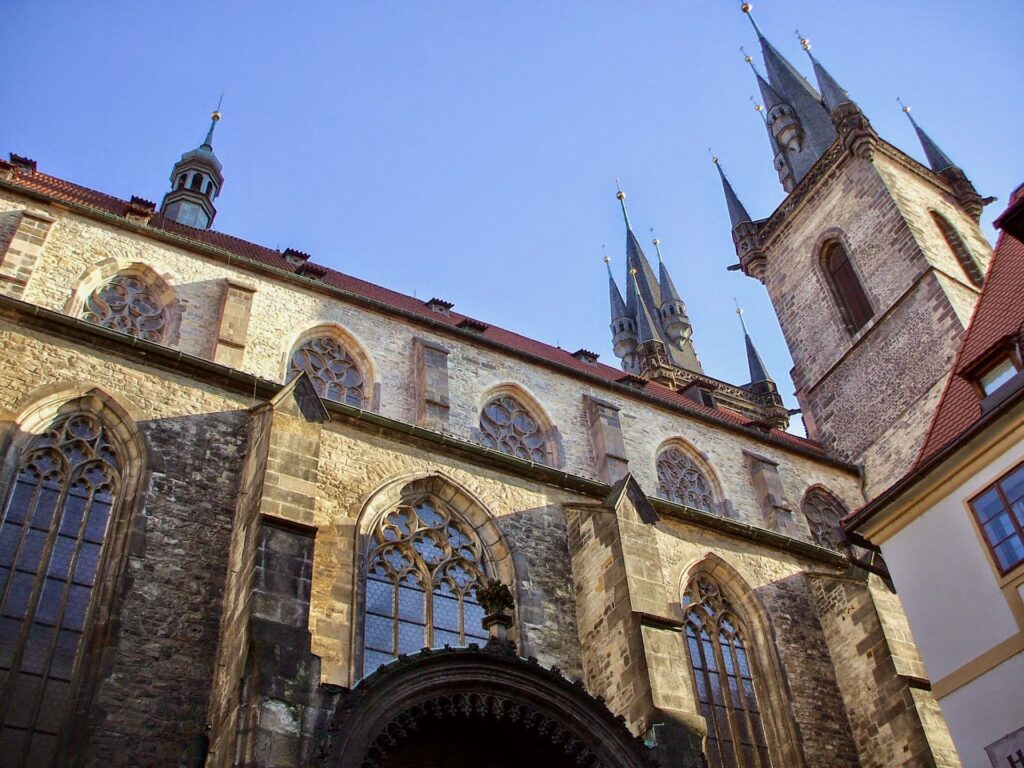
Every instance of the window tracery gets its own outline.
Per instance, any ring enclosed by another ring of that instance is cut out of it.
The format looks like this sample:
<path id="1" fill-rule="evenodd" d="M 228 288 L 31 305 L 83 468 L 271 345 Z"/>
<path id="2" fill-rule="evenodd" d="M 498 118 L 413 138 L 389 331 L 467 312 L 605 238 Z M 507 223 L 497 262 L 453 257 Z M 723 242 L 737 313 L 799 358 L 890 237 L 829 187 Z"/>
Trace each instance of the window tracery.
<path id="1" fill-rule="evenodd" d="M 324 398 L 360 407 L 364 401 L 364 381 L 362 373 L 353 358 L 339 340 L 329 336 L 319 336 L 303 342 L 292 354 L 289 365 L 288 379 L 290 380 L 303 372 L 307 373 L 319 395 Z"/>
<path id="2" fill-rule="evenodd" d="M 508 395 L 501 395 L 490 400 L 483 408 L 480 419 L 481 440 L 484 446 L 523 459 L 541 464 L 549 464 L 549 452 L 544 430 L 538 422 L 515 397 Z"/>
<path id="3" fill-rule="evenodd" d="M 4 743 L 22 743 L 24 754 L 6 757 L 36 765 L 50 764 L 61 735 L 92 606 L 92 593 L 103 554 L 104 543 L 122 479 L 122 467 L 106 429 L 94 413 L 76 411 L 57 417 L 23 454 L 5 504 L 0 533 L 0 679 L 5 680 L 0 701 L 21 709 L 20 718 L 6 717 Z"/>
<path id="4" fill-rule="evenodd" d="M 372 531 L 365 578 L 365 596 L 363 674 L 368 675 L 402 653 L 413 653 L 424 647 L 458 646 L 474 642 L 486 643 L 487 634 L 482 627 L 484 611 L 477 599 L 476 591 L 484 574 L 482 549 L 471 528 L 444 505 L 428 497 L 411 504 L 403 504 L 383 517 Z"/>
<path id="5" fill-rule="evenodd" d="M 821 546 L 836 550 L 843 550 L 845 539 L 840 523 L 846 512 L 839 503 L 829 495 L 819 489 L 815 488 L 807 492 L 802 503 L 802 510 L 807 520 L 813 541 Z"/>
<path id="6" fill-rule="evenodd" d="M 694 460 L 678 447 L 672 446 L 662 451 L 658 456 L 656 466 L 659 483 L 658 493 L 662 498 L 700 510 L 711 511 L 713 506 L 713 493 L 712 486 L 705 474 L 699 469 Z"/>
<path id="7" fill-rule="evenodd" d="M 755 689 L 755 669 L 748 651 L 741 622 L 717 584 L 705 574 L 700 574 L 692 581 L 683 598 L 685 614 L 685 632 L 698 705 L 708 727 L 706 747 L 711 768 L 768 768 L 770 764 L 768 748 Z"/>
<path id="8" fill-rule="evenodd" d="M 168 310 L 146 281 L 139 276 L 128 274 L 117 274 L 108 282 L 91 293 L 86 300 L 83 318 L 89 322 L 146 340 L 158 343 L 163 342 L 168 320 Z"/>

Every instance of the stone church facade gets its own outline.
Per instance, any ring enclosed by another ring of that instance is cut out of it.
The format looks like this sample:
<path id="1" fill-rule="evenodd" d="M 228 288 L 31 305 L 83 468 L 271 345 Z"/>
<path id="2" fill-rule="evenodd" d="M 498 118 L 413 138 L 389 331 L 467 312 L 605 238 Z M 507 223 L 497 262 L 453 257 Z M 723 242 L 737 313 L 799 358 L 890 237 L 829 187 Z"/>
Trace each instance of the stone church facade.
<path id="1" fill-rule="evenodd" d="M 656 275 L 626 217 L 625 293 L 610 272 L 611 328 L 622 369 L 606 366 L 587 350 L 570 353 L 459 314 L 448 300 L 410 298 L 317 265 L 305 253 L 268 249 L 210 229 L 224 178 L 210 133 L 176 164 L 161 208 L 138 198 L 125 201 L 48 175 L 26 157 L 0 163 L 0 477 L 5 515 L 0 533 L 0 749 L 18 765 L 201 766 L 409 766 L 414 765 L 953 766 L 960 765 L 884 565 L 863 541 L 846 540 L 838 522 L 908 467 L 949 368 L 908 355 L 952 356 L 978 293 L 967 260 L 983 275 L 989 249 L 977 226 L 982 201 L 958 168 L 923 167 L 883 140 L 816 60 L 820 92 L 791 78 L 792 66 L 764 39 L 767 128 L 787 199 L 768 219 L 752 220 L 722 173 L 742 271 L 765 282 L 790 345 L 809 440 L 786 433 L 788 414 L 749 334 L 750 382 L 737 386 L 706 375 L 693 349 L 686 310 L 660 257 Z M 892 402 L 890 421 L 868 416 L 880 396 Z"/>

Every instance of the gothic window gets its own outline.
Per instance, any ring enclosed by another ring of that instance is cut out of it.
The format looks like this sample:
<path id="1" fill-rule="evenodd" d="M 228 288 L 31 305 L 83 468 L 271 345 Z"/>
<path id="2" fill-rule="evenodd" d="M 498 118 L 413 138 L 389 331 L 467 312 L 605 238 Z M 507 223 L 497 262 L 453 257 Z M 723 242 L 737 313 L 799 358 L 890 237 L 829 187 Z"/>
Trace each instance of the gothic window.
<path id="1" fill-rule="evenodd" d="M 930 211 L 931 215 L 937 226 L 970 282 L 977 287 L 981 287 L 984 279 L 984 275 L 963 239 L 953 225 L 943 216 L 935 211 Z"/>
<path id="2" fill-rule="evenodd" d="M 154 288 L 139 275 L 122 273 L 114 276 L 109 282 L 93 291 L 86 300 L 83 316 L 86 321 L 149 341 L 159 343 L 164 342 L 169 318 L 169 311 Z"/>
<path id="3" fill-rule="evenodd" d="M 852 334 L 864 326 L 873 315 L 873 310 L 845 249 L 838 241 L 832 240 L 822 248 L 821 262 L 835 300 L 839 306 L 845 323 Z"/>
<path id="4" fill-rule="evenodd" d="M 715 582 L 703 573 L 695 578 L 684 595 L 685 629 L 690 662 L 699 710 L 707 723 L 707 754 L 711 768 L 770 768 L 770 759 L 755 688 L 756 670 L 750 655 L 741 622 Z"/>
<path id="5" fill-rule="evenodd" d="M 516 398 L 510 395 L 500 395 L 487 402 L 482 411 L 480 419 L 481 442 L 485 446 L 519 458 L 541 464 L 549 464 L 549 450 L 544 429 Z"/>
<path id="6" fill-rule="evenodd" d="M 121 481 L 122 467 L 107 431 L 95 415 L 81 410 L 57 416 L 45 433 L 34 440 L 22 456 L 4 508 L 0 534 L 0 680 L 4 680 L 0 701 L 0 722 L 4 722 L 1 740 L 7 746 L 6 765 L 51 765 L 63 729 L 92 607 L 92 596 L 106 536 Z"/>
<path id="7" fill-rule="evenodd" d="M 657 495 L 670 501 L 700 510 L 711 511 L 713 506 L 713 495 L 712 486 L 708 479 L 690 456 L 677 446 L 669 446 L 657 456 L 656 466 L 659 483 Z"/>
<path id="8" fill-rule="evenodd" d="M 290 380 L 303 371 L 308 374 L 316 390 L 321 397 L 359 407 L 364 403 L 364 380 L 359 368 L 342 343 L 332 336 L 319 336 L 303 342 L 292 354 L 289 365 L 288 379 Z"/>
<path id="9" fill-rule="evenodd" d="M 835 550 L 843 550 L 845 543 L 845 537 L 840 526 L 840 522 L 846 513 L 845 508 L 831 495 L 818 488 L 813 488 L 806 493 L 802 503 L 802 510 L 807 520 L 813 541 L 821 546 Z"/>
<path id="10" fill-rule="evenodd" d="M 401 505 L 381 519 L 371 534 L 365 580 L 365 598 L 363 674 L 367 675 L 402 653 L 413 653 L 424 647 L 460 646 L 473 642 L 486 643 L 487 634 L 482 627 L 484 612 L 476 598 L 476 589 L 484 572 L 481 546 L 468 525 L 441 503 L 428 497 L 414 503 Z"/>

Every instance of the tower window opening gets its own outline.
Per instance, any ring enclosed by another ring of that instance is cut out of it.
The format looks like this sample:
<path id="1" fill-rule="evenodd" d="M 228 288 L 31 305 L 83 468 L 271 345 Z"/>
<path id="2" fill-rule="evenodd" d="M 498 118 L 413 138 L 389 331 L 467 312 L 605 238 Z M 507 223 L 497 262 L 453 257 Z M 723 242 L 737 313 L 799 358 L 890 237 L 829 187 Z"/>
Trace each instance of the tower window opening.
<path id="1" fill-rule="evenodd" d="M 846 251 L 842 244 L 833 240 L 822 248 L 821 263 L 834 297 L 849 331 L 854 333 L 861 329 L 873 316 L 874 312 Z"/>
<path id="2" fill-rule="evenodd" d="M 187 178 L 186 174 L 181 174 L 178 179 L 177 188 L 181 189 L 185 187 Z"/>
<path id="3" fill-rule="evenodd" d="M 947 244 L 959 263 L 969 281 L 977 287 L 981 287 L 984 279 L 984 274 L 960 234 L 946 217 L 933 210 L 930 213 L 936 225 L 942 234 Z"/>
<path id="4" fill-rule="evenodd" d="M 196 191 L 200 191 L 202 183 L 202 176 L 199 174 L 194 174 L 191 182 L 190 189 Z"/>

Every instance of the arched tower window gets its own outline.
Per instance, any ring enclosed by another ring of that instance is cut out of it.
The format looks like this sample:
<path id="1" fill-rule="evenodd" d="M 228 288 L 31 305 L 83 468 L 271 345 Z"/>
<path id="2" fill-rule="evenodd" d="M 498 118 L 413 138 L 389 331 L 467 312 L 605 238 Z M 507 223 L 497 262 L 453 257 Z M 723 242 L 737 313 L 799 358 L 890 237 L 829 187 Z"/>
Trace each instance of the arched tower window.
<path id="1" fill-rule="evenodd" d="M 51 765 L 66 725 L 87 632 L 95 609 L 93 600 L 98 571 L 105 558 L 105 543 L 122 485 L 123 459 L 97 414 L 69 405 L 29 444 L 22 455 L 4 505 L 0 536 L 0 679 L 4 680 L 0 700 L 4 744 L 19 745 L 5 755 L 12 765 Z"/>
<path id="2" fill-rule="evenodd" d="M 473 642 L 486 643 L 487 635 L 482 626 L 483 610 L 476 598 L 476 589 L 485 571 L 482 547 L 471 526 L 453 510 L 433 496 L 424 496 L 416 500 L 402 503 L 381 518 L 371 531 L 365 571 L 365 613 L 363 637 L 363 676 L 368 675 L 402 653 L 413 653 L 424 647 L 460 646 Z"/>
<path id="3" fill-rule="evenodd" d="M 770 762 L 766 738 L 755 688 L 757 675 L 743 624 L 715 581 L 709 575 L 701 573 L 692 580 L 684 595 L 685 629 L 691 669 L 700 712 L 707 722 L 707 752 L 711 768 L 769 768 Z"/>
<path id="4" fill-rule="evenodd" d="M 364 375 L 350 352 L 340 340 L 330 335 L 319 335 L 307 339 L 294 349 L 289 361 L 287 378 L 290 380 L 302 372 L 307 373 L 318 393 L 321 397 L 359 407 L 364 405 Z"/>
<path id="5" fill-rule="evenodd" d="M 801 509 L 807 520 L 813 541 L 821 546 L 836 550 L 842 550 L 845 544 L 845 536 L 842 531 L 840 522 L 846 513 L 845 507 L 830 493 L 821 488 L 816 487 L 810 489 L 805 495 L 801 505 Z"/>
<path id="6" fill-rule="evenodd" d="M 658 454 L 656 464 L 658 479 L 658 495 L 663 498 L 699 510 L 712 511 L 715 500 L 713 486 L 708 477 L 693 458 L 678 445 L 670 445 Z"/>
<path id="7" fill-rule="evenodd" d="M 866 294 L 843 245 L 838 240 L 831 240 L 823 246 L 821 254 L 821 263 L 835 300 L 839 307 L 845 323 L 852 334 L 857 331 L 869 321 L 874 313 Z"/>
<path id="8" fill-rule="evenodd" d="M 86 298 L 83 316 L 86 321 L 149 341 L 160 343 L 168 343 L 169 312 L 163 291 L 149 282 L 142 273 L 122 272 L 115 275 L 105 284 L 96 289 Z"/>
<path id="9" fill-rule="evenodd" d="M 488 400 L 482 410 L 479 424 L 481 441 L 484 446 L 522 459 L 540 464 L 551 465 L 555 464 L 550 432 L 536 415 L 526 408 L 520 399 L 504 391 Z"/>
<path id="10" fill-rule="evenodd" d="M 931 214 L 934 221 L 970 282 L 977 287 L 981 287 L 984 280 L 984 274 L 959 233 L 947 218 L 932 209 Z"/>

